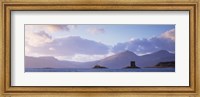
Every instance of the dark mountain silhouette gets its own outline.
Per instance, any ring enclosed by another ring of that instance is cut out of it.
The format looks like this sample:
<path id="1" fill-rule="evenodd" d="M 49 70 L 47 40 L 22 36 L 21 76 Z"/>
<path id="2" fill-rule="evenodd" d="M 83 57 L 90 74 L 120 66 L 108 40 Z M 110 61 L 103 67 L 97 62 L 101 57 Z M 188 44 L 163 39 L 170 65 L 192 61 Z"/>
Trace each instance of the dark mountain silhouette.
<path id="1" fill-rule="evenodd" d="M 25 56 L 25 67 L 28 68 L 92 68 L 97 64 L 104 67 L 109 68 L 115 69 L 119 69 L 130 66 L 131 62 L 130 64 L 131 61 L 135 61 L 135 65 L 138 67 L 152 67 L 156 65 L 161 62 L 166 62 L 175 61 L 175 54 L 171 53 L 170 53 L 167 51 L 163 50 L 149 54 L 141 56 L 139 56 L 132 52 L 127 50 L 127 51 L 122 52 L 105 58 L 104 59 L 90 62 L 84 62 L 66 61 L 60 61 L 53 57 L 31 57 Z"/>
<path id="2" fill-rule="evenodd" d="M 65 61 L 57 60 L 56 58 L 52 57 L 35 57 L 25 56 L 25 67 L 28 68 L 88 68 L 94 66 L 92 65 L 96 63 L 96 61 L 88 62 L 81 62 L 69 61 Z"/>
<path id="3" fill-rule="evenodd" d="M 106 67 L 111 68 L 121 68 L 129 66 L 131 61 L 135 61 L 136 66 L 141 67 L 146 67 L 153 66 L 159 63 L 160 62 L 176 61 L 175 60 L 175 54 L 169 53 L 168 51 L 162 50 L 154 53 L 141 56 L 137 56 L 137 55 L 130 51 L 128 51 L 122 52 L 112 56 L 106 58 L 99 61 L 101 62 L 97 63 L 99 64 Z"/>
<path id="4" fill-rule="evenodd" d="M 144 67 L 153 66 L 159 63 L 160 62 L 161 62 L 175 61 L 175 54 L 171 53 L 167 52 L 169 51 L 162 50 L 151 54 L 144 55 L 139 58 L 140 59 L 135 61 L 137 61 L 136 64 L 137 65 L 140 67 Z"/>
<path id="5" fill-rule="evenodd" d="M 107 57 L 99 61 L 98 64 L 105 67 L 110 68 L 115 68 L 113 69 L 119 68 L 123 68 L 129 66 L 131 61 L 136 60 L 138 60 L 139 57 L 137 55 L 130 51 L 125 51 L 120 53 L 119 53 L 109 57 Z"/>

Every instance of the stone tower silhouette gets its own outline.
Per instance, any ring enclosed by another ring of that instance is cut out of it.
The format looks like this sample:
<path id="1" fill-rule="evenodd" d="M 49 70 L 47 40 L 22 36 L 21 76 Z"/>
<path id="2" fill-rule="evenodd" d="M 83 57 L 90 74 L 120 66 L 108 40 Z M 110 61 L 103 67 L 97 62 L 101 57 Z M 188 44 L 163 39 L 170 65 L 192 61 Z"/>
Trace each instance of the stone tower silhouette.
<path id="1" fill-rule="evenodd" d="M 135 68 L 136 67 L 135 62 L 136 61 L 131 61 L 131 66 L 129 67 Z"/>

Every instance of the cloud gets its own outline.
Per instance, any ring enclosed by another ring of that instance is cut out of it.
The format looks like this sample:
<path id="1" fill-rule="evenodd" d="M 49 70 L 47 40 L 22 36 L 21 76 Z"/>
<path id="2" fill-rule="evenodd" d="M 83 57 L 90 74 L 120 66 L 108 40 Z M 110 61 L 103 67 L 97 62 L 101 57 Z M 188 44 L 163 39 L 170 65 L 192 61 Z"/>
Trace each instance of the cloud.
<path id="1" fill-rule="evenodd" d="M 49 48 L 50 51 L 54 51 L 55 49 L 52 47 Z"/>
<path id="2" fill-rule="evenodd" d="M 29 46 L 25 45 L 25 55 L 29 55 L 30 54 L 30 50 Z"/>
<path id="3" fill-rule="evenodd" d="M 70 24 L 72 25 L 68 25 L 66 26 L 70 29 L 69 30 L 75 29 L 79 26 L 75 25 Z"/>
<path id="4" fill-rule="evenodd" d="M 36 32 L 45 31 L 47 33 L 52 33 L 64 31 L 63 32 L 69 31 L 76 28 L 77 26 L 78 25 L 73 25 L 59 24 L 52 24 L 44 25 L 46 24 L 42 25 L 44 24 L 39 25 L 38 23 L 38 25 L 34 25 L 30 24 L 31 25 L 27 24 L 29 25 L 25 25 L 25 32 Z"/>
<path id="5" fill-rule="evenodd" d="M 71 60 L 74 61 L 81 62 L 85 62 L 99 60 L 105 58 L 105 55 L 89 55 L 81 54 L 77 54 L 73 56 Z"/>
<path id="6" fill-rule="evenodd" d="M 52 42 L 52 37 L 50 35 L 43 31 L 37 33 L 31 32 L 27 32 L 25 35 L 25 44 L 28 45 L 35 47 L 37 47 L 44 44 L 51 42 Z"/>
<path id="7" fill-rule="evenodd" d="M 170 39 L 174 41 L 175 41 L 175 29 L 171 29 L 171 30 L 164 32 L 161 36 L 161 37 Z"/>
<path id="8" fill-rule="evenodd" d="M 69 25 L 47 25 L 43 26 L 45 28 L 43 29 L 47 31 L 45 32 L 55 33 L 53 32 L 65 31 L 69 31 L 71 29 L 67 26 Z"/>
<path id="9" fill-rule="evenodd" d="M 67 60 L 79 62 L 83 62 L 94 61 L 102 59 L 109 56 L 113 55 L 115 53 L 110 52 L 110 53 L 102 55 L 92 55 L 80 54 L 76 54 L 73 56 L 56 56 L 55 58 L 59 59 L 60 60 Z"/>
<path id="10" fill-rule="evenodd" d="M 84 39 L 80 37 L 76 36 L 70 36 L 72 37 L 67 37 L 58 39 L 54 39 L 52 42 L 48 42 L 44 44 L 37 47 L 35 47 L 33 46 L 28 48 L 32 48 L 31 49 L 32 54 L 36 53 L 41 55 L 52 56 L 73 56 L 77 54 L 94 55 L 102 55 L 107 54 L 109 49 L 108 46 L 103 44 L 99 42 L 97 42 L 90 40 Z"/>
<path id="11" fill-rule="evenodd" d="M 128 39 L 131 41 L 135 40 L 135 38 L 131 37 L 133 38 Z"/>
<path id="12" fill-rule="evenodd" d="M 160 36 L 149 38 L 151 39 L 137 39 L 131 40 L 127 42 L 121 43 L 116 44 L 113 48 L 112 51 L 116 53 L 116 52 L 120 52 L 125 50 L 129 50 L 135 52 L 135 53 L 140 55 L 149 53 L 154 52 L 160 50 L 166 50 L 171 52 L 175 52 L 175 40 L 174 42 L 175 38 L 174 39 L 175 35 L 176 34 L 171 34 L 176 32 L 175 31 L 175 30 L 172 29 L 172 30 L 167 31 L 160 35 Z"/>
<path id="13" fill-rule="evenodd" d="M 97 34 L 104 33 L 106 31 L 102 28 L 89 28 L 87 31 L 92 34 Z"/>

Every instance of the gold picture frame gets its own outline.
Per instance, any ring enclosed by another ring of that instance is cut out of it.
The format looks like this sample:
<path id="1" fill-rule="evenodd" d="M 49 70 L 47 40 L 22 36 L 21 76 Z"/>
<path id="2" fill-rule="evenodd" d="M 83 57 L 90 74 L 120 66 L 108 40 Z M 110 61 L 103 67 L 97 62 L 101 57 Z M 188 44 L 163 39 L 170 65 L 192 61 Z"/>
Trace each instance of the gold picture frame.
<path id="1" fill-rule="evenodd" d="M 34 0 L 30 0 L 26 1 L 22 0 L 5 0 L 1 2 L 2 9 L 1 16 L 2 16 L 1 20 L 1 32 L 0 37 L 1 35 L 0 47 L 1 51 L 0 58 L 0 71 L 1 75 L 0 76 L 1 82 L 0 86 L 1 92 L 1 96 L 10 97 L 52 97 L 58 96 L 61 97 L 67 97 L 65 96 L 74 97 L 81 96 L 88 97 L 98 97 L 102 96 L 115 97 L 166 97 L 200 97 L 200 90 L 199 88 L 200 80 L 199 73 L 200 75 L 199 64 L 199 48 L 200 42 L 199 38 L 200 24 L 199 26 L 200 19 L 200 15 L 199 8 L 200 4 L 199 0 L 186 0 L 182 1 L 176 0 L 149 0 L 151 1 L 139 0 L 134 1 L 132 0 L 76 0 L 72 1 L 68 0 L 55 0 L 57 1 L 49 0 L 44 0 L 37 2 Z M 48 86 L 49 87 L 42 86 L 38 87 L 30 86 L 25 87 L 19 86 L 11 86 L 11 39 L 10 35 L 11 29 L 11 11 L 13 10 L 21 11 L 28 10 L 26 11 L 33 10 L 58 11 L 59 10 L 91 10 L 95 11 L 102 10 L 110 10 L 125 11 L 129 10 L 142 11 L 189 11 L 190 23 L 189 21 L 190 29 L 190 61 L 190 78 L 189 86 L 171 86 L 167 87 L 163 86 L 153 87 L 155 86 L 148 87 L 144 86 L 140 87 L 136 86 L 132 87 L 122 86 L 124 87 L 102 87 L 104 86 L 96 87 L 98 86 L 92 87 L 75 87 L 71 86 L 63 87 L 57 87 L 59 86 L 54 87 Z M 57 95 L 51 95 L 55 93 Z"/>

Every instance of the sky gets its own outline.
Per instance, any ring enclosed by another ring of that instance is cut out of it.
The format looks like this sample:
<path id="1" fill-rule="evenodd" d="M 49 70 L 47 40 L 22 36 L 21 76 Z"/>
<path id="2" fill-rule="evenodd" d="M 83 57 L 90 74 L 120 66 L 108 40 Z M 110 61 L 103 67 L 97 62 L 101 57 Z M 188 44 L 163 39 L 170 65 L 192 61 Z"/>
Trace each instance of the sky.
<path id="1" fill-rule="evenodd" d="M 60 60 L 66 60 L 83 62 L 90 61 L 98 60 L 117 53 L 129 50 L 133 52 L 138 55 L 143 55 L 155 52 L 161 50 L 166 50 L 170 52 L 175 53 L 175 25 L 146 25 L 124 24 L 67 24 L 53 24 L 37 25 L 25 24 L 25 56 L 32 56 L 36 57 L 45 56 L 51 56 L 56 58 Z"/>

